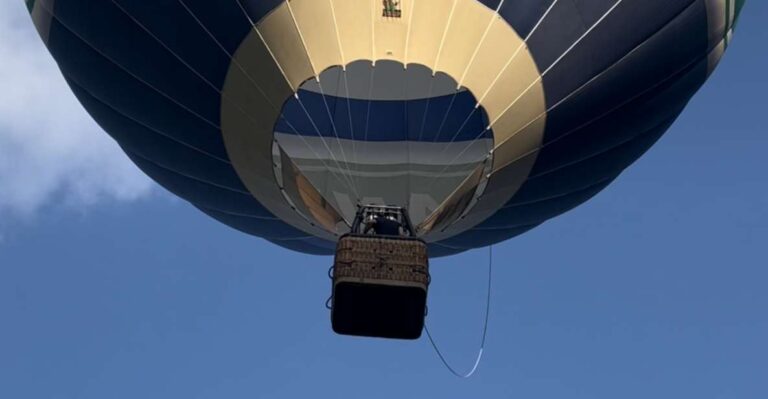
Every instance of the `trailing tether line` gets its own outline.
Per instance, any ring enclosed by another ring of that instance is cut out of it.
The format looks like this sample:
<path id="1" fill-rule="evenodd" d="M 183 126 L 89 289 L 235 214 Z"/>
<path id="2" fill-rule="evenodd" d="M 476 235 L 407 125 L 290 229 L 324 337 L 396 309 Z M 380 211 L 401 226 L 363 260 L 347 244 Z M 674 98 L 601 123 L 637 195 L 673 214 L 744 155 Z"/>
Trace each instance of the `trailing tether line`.
<path id="1" fill-rule="evenodd" d="M 485 314 L 482 331 L 482 336 L 480 346 L 473 365 L 471 369 L 465 373 L 461 373 L 451 366 L 439 348 L 439 347 L 429 331 L 428 327 L 425 322 L 424 330 L 432 347 L 446 369 L 456 377 L 467 379 L 473 376 L 477 370 L 481 361 L 483 355 L 486 342 L 489 320 L 491 300 L 492 277 L 493 261 L 493 244 L 489 248 L 488 272 L 486 305 Z"/>

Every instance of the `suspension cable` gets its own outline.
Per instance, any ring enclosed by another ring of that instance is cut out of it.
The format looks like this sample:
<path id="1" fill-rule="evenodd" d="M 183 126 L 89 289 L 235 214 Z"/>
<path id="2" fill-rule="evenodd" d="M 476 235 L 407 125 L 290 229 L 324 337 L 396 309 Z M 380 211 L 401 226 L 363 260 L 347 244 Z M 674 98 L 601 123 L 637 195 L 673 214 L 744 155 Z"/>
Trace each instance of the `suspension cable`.
<path id="1" fill-rule="evenodd" d="M 441 175 L 442 175 L 471 147 L 472 143 L 481 137 L 485 132 L 489 131 L 496 122 L 510 109 L 538 82 L 539 82 L 575 48 L 580 43 L 606 19 L 624 0 L 616 0 L 610 8 L 578 38 L 555 60 L 515 99 L 514 99 L 496 119 L 490 121 L 489 125 L 485 128 L 471 141 L 446 165 L 442 169 L 430 185 L 430 189 Z M 494 81 L 479 100 L 481 102 L 497 82 L 499 78 L 528 41 L 536 30 L 554 7 L 558 0 L 554 0 L 532 31 L 527 35 L 523 42 L 508 61 L 504 68 L 499 73 Z M 499 147 L 501 143 L 494 143 L 494 149 Z M 540 115 L 531 120 L 526 126 L 540 117 Z"/>
<path id="2" fill-rule="evenodd" d="M 476 107 L 470 112 L 451 138 L 450 143 L 453 143 L 457 137 L 478 109 L 485 98 L 499 80 L 501 76 L 504 72 L 527 44 L 539 27 L 548 16 L 559 0 L 553 0 L 549 7 L 545 11 L 531 30 L 526 36 L 523 41 L 513 53 L 502 68 L 497 74 L 494 80 L 481 96 L 476 99 L 477 101 Z M 480 137 L 488 130 L 490 130 L 490 125 L 488 128 L 484 129 L 470 142 L 469 146 Z M 502 1 L 496 10 L 497 17 L 504 2 Z M 438 156 L 438 157 L 447 151 L 447 146 Z M 461 156 L 460 155 L 450 162 L 452 163 Z M 471 65 L 464 72 L 465 75 Z M 462 75 L 462 84 L 465 77 Z M 445 172 L 446 167 L 439 175 Z M 462 153 L 468 149 L 466 146 Z M 477 55 L 475 54 L 473 58 Z"/>
<path id="3" fill-rule="evenodd" d="M 497 6 L 487 25 L 481 38 L 476 45 L 472 56 L 464 69 L 462 75 L 457 83 L 457 87 L 452 96 L 451 100 L 447 109 L 433 139 L 433 144 L 440 137 L 444 126 L 457 97 L 461 91 L 463 82 L 487 36 L 494 22 L 499 16 L 500 9 L 504 4 L 505 0 L 501 0 Z M 448 144 L 452 143 L 461 131 L 463 127 L 475 111 L 473 109 L 467 117 L 465 121 L 451 139 Z"/>
<path id="4" fill-rule="evenodd" d="M 354 192 L 354 185 L 344 173 L 345 169 L 341 165 L 318 128 L 309 112 L 304 105 L 299 96 L 299 88 L 295 88 L 294 97 L 318 136 L 324 147 L 331 157 L 331 161 L 335 164 L 339 172 L 334 171 L 333 167 L 328 165 L 315 150 L 289 121 L 281 111 L 280 116 L 308 148 L 331 174 L 334 178 Z M 261 35 L 257 28 L 256 22 L 251 17 L 240 0 L 234 0 L 248 21 L 264 43 L 278 68 L 282 71 L 282 67 L 277 60 L 267 42 Z M 248 78 L 255 87 L 266 96 L 256 83 L 231 54 L 229 54 L 210 32 L 204 26 L 188 7 L 183 7 L 197 20 L 199 25 L 214 39 L 230 58 Z M 271 105 L 279 111 L 281 110 L 270 102 Z M 283 72 L 285 80 L 288 81 L 288 79 Z M 293 88 L 290 82 L 287 83 Z M 178 0 L 183 4 L 183 0 Z M 320 76 L 315 76 L 318 80 Z"/>
<path id="5" fill-rule="evenodd" d="M 441 351 L 425 323 L 424 330 L 432 347 L 442 363 L 450 373 L 459 378 L 467 379 L 473 376 L 477 370 L 481 361 L 484 352 L 488 329 L 490 312 L 492 281 L 493 257 L 493 244 L 489 248 L 488 271 L 487 290 L 485 314 L 482 331 L 482 336 L 480 346 L 473 365 L 471 369 L 465 373 L 461 373 L 451 366 Z"/>
<path id="6" fill-rule="evenodd" d="M 340 162 L 336 158 L 332 150 L 325 142 L 322 135 L 307 109 L 301 102 L 299 95 L 300 86 L 296 88 L 296 98 L 304 110 L 311 123 L 315 128 L 319 137 L 323 140 L 323 142 L 337 166 L 340 168 L 342 175 L 346 172 L 352 193 L 354 195 L 359 198 L 354 182 L 349 169 L 349 164 L 343 146 L 338 135 L 333 115 L 332 115 L 326 98 L 326 94 L 322 86 L 321 77 L 321 71 L 318 70 L 311 56 L 305 39 L 289 1 L 286 4 L 295 28 L 298 33 L 308 61 L 315 75 L 316 82 L 319 88 L 321 97 L 333 132 L 340 150 L 345 167 L 342 167 Z M 337 95 L 338 93 L 338 85 L 337 87 Z"/>

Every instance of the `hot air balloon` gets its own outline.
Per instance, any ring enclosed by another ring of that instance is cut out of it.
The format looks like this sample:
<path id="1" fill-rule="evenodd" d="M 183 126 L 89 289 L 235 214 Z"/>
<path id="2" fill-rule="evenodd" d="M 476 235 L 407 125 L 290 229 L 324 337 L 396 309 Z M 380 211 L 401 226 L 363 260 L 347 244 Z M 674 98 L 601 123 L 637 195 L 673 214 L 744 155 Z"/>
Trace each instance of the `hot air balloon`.
<path id="1" fill-rule="evenodd" d="M 186 0 L 25 0 L 35 25 L 77 98 L 98 123 L 148 176 L 218 221 L 292 250 L 313 254 L 333 254 L 340 237 L 349 232 L 361 204 L 401 207 L 411 223 L 413 235 L 427 244 L 430 257 L 454 254 L 507 240 L 581 204 L 610 184 L 667 130 L 715 68 L 728 45 L 744 0 Z"/>

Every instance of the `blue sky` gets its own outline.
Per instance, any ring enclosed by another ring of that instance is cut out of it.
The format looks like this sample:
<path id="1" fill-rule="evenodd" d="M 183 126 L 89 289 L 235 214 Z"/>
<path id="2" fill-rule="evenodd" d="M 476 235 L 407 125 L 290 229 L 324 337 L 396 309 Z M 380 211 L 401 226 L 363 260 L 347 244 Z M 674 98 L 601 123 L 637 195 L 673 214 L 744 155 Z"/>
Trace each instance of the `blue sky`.
<path id="1" fill-rule="evenodd" d="M 325 274 L 331 260 L 291 253 L 218 224 L 146 180 L 77 106 L 32 30 L 20 1 L 5 1 L 0 7 L 0 105 L 0 398 L 442 398 L 768 398 L 768 208 L 766 111 L 768 56 L 768 4 L 762 0 L 747 3 L 736 36 L 724 62 L 667 135 L 612 186 L 583 206 L 527 234 L 497 247 L 491 323 L 485 357 L 475 378 L 461 381 L 446 373 L 426 341 L 402 342 L 339 337 L 332 333 L 324 303 L 331 286 Z M 480 340 L 487 250 L 434 261 L 428 323 L 450 360 L 459 368 L 469 367 Z M 50 110 L 45 116 L 30 117 L 30 105 Z"/>

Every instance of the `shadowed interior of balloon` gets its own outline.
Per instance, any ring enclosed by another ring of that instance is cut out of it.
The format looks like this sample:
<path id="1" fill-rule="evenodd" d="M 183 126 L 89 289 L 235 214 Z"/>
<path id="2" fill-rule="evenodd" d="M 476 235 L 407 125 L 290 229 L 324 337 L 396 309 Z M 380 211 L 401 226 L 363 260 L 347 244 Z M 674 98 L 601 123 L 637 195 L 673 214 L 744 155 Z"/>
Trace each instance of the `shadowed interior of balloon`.
<path id="1" fill-rule="evenodd" d="M 459 87 L 455 79 L 443 73 L 434 74 L 428 67 L 412 64 L 405 68 L 401 62 L 379 61 L 374 65 L 368 60 L 352 62 L 346 68 L 334 67 L 323 72 L 318 80 L 312 79 L 302 85 L 295 96 L 286 101 L 274 130 L 274 161 L 277 175 L 282 176 L 285 155 L 321 196 L 347 220 L 353 219 L 357 204 L 380 204 L 406 207 L 414 224 L 419 224 L 432 213 L 469 177 L 488 160 L 493 141 L 486 114 L 471 91 Z M 302 199 L 292 198 L 294 204 Z"/>

